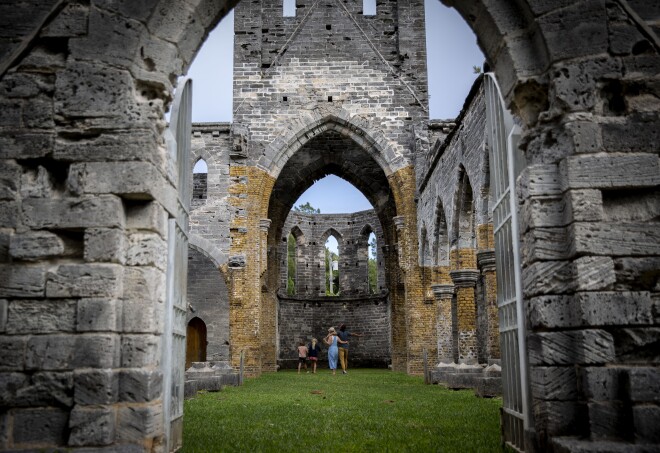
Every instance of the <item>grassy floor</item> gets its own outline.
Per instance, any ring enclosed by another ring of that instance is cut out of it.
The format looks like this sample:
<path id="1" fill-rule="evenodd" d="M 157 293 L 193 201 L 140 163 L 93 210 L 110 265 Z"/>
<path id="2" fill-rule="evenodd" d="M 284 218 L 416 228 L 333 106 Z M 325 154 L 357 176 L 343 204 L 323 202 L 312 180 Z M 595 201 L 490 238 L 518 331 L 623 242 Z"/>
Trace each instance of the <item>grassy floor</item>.
<path id="1" fill-rule="evenodd" d="M 450 391 L 437 386 L 424 385 L 422 379 L 384 370 L 353 370 L 347 375 L 332 376 L 325 368 L 316 374 L 297 374 L 293 371 L 264 374 L 260 378 L 247 380 L 242 387 L 229 387 L 218 393 L 203 393 L 185 402 L 183 452 L 244 451 L 311 451 L 326 452 L 335 450 L 343 452 L 478 452 L 501 451 L 499 440 L 499 415 L 500 399 L 479 399 L 470 391 Z"/>

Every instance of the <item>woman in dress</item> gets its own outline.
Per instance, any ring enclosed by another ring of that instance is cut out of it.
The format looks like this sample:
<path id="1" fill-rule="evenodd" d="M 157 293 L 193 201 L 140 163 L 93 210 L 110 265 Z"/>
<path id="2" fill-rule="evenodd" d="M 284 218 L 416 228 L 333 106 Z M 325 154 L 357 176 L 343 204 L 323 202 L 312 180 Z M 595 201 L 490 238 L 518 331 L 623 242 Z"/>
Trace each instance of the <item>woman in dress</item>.
<path id="1" fill-rule="evenodd" d="M 337 366 L 338 354 L 338 343 L 349 343 L 346 341 L 344 341 L 338 338 L 336 331 L 334 327 L 330 327 L 328 330 L 328 335 L 324 338 L 324 342 L 329 346 L 328 353 L 329 368 L 332 370 L 332 374 L 335 375 Z"/>

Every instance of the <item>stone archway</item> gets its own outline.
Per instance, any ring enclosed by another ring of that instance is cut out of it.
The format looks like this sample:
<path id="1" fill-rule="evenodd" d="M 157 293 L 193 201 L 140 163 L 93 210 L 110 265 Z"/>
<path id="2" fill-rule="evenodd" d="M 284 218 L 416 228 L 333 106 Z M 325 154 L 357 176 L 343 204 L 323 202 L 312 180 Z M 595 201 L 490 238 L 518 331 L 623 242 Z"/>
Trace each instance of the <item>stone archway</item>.
<path id="1" fill-rule="evenodd" d="M 533 427 L 542 449 L 554 442 L 568 449 L 580 446 L 560 437 L 572 435 L 593 439 L 626 437 L 619 422 L 598 414 L 630 413 L 636 441 L 657 443 L 657 434 L 644 420 L 658 420 L 658 409 L 639 392 L 651 381 L 636 370 L 658 343 L 652 308 L 658 289 L 643 276 L 656 274 L 659 251 L 655 210 L 660 169 L 657 156 L 659 103 L 655 83 L 659 44 L 650 26 L 654 13 L 644 2 L 622 1 L 605 2 L 449 1 L 473 28 L 510 106 L 520 119 L 527 164 L 521 175 L 523 226 L 526 235 L 525 290 L 532 312 L 529 351 L 532 368 L 532 397 L 538 416 Z M 235 2 L 202 1 L 194 3 L 162 1 L 96 4 L 61 2 L 16 3 L 7 15 L 1 70 L 3 114 L 0 125 L 3 184 L 0 221 L 1 303 L 16 313 L 30 299 L 50 306 L 55 299 L 72 298 L 82 318 L 96 305 L 107 322 L 91 317 L 93 328 L 83 333 L 70 327 L 54 332 L 43 326 L 25 332 L 8 316 L 1 346 L 12 353 L 7 368 L 20 375 L 53 367 L 41 360 L 50 351 L 66 352 L 66 360 L 56 362 L 59 371 L 97 377 L 89 369 L 117 370 L 128 365 L 150 390 L 159 378 L 149 373 L 159 365 L 159 326 L 152 324 L 117 331 L 121 298 L 140 297 L 144 304 L 136 308 L 145 319 L 158 308 L 165 290 L 133 285 L 138 274 L 152 283 L 165 280 L 159 245 L 165 234 L 162 218 L 175 214 L 167 194 L 173 191 L 163 144 L 163 111 L 170 101 L 175 79 L 186 70 L 208 32 Z M 146 391 L 139 402 L 89 401 L 87 406 L 52 409 L 52 418 L 71 429 L 71 445 L 140 444 L 148 448 L 160 442 L 158 429 L 159 399 Z M 243 269 L 240 243 L 266 244 L 258 223 L 268 216 L 265 201 L 247 215 L 248 221 L 233 226 L 236 247 L 226 265 L 236 298 L 248 319 L 262 319 L 253 301 L 261 298 L 260 269 Z M 630 395 L 625 395 L 626 411 L 616 411 L 623 402 L 608 394 L 602 401 L 581 392 L 578 382 L 594 382 L 614 363 L 632 385 Z M 90 410 L 108 423 L 119 423 L 117 438 L 85 436 Z M 260 167 L 235 170 L 234 178 L 246 177 L 267 190 L 276 182 Z M 266 350 L 251 328 L 241 330 L 248 352 Z M 398 223 L 414 231 L 415 213 L 411 206 Z M 151 238 L 150 247 L 126 247 L 139 235 Z M 43 404 L 37 403 L 21 420 L 34 423 Z M 72 326 L 71 303 L 59 312 L 65 326 Z M 132 432 L 131 413 L 139 413 L 143 428 Z M 23 244 L 49 243 L 26 256 Z M 78 379 L 67 384 L 68 392 L 88 381 Z M 587 414 L 591 424 L 572 423 Z M 406 74 L 413 70 L 404 59 L 401 69 Z M 657 366 L 649 366 L 648 374 L 657 375 Z M 567 354 L 572 344 L 579 353 Z M 633 313 L 616 310 L 628 306 Z"/>

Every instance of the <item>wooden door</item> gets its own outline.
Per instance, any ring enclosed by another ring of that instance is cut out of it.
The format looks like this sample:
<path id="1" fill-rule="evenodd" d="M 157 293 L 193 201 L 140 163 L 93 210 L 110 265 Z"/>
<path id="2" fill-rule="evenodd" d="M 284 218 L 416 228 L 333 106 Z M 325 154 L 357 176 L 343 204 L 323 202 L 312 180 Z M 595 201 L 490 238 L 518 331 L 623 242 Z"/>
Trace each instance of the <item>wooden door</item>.
<path id="1" fill-rule="evenodd" d="M 186 335 L 186 369 L 190 367 L 193 362 L 202 362 L 206 361 L 207 329 L 205 323 L 200 318 L 195 317 L 188 323 Z"/>

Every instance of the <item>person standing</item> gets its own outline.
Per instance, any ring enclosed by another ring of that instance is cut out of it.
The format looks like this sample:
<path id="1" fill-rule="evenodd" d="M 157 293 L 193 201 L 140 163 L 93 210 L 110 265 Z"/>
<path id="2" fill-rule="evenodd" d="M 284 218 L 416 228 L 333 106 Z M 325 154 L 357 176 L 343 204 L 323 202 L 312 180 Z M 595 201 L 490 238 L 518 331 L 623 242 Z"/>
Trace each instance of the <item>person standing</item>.
<path id="1" fill-rule="evenodd" d="M 311 342 L 308 347 L 309 352 L 308 357 L 312 365 L 312 373 L 315 374 L 316 372 L 318 357 L 321 349 L 317 339 L 316 338 L 312 338 Z"/>
<path id="2" fill-rule="evenodd" d="M 306 371 L 307 369 L 307 360 L 308 350 L 307 346 L 305 346 L 304 342 L 301 341 L 297 349 L 298 351 L 299 362 L 298 365 L 298 374 L 300 374 L 302 364 L 303 365 L 304 365 Z"/>
<path id="3" fill-rule="evenodd" d="M 328 335 L 324 338 L 324 342 L 329 346 L 328 353 L 329 368 L 332 370 L 332 374 L 335 375 L 336 373 L 338 354 L 338 343 L 346 343 L 338 338 L 336 331 L 334 327 L 330 327 L 328 330 Z"/>
<path id="4" fill-rule="evenodd" d="M 346 328 L 346 324 L 341 324 L 339 328 L 338 336 L 341 341 L 339 341 L 338 352 L 339 358 L 341 365 L 343 374 L 347 374 L 348 352 L 348 341 L 350 336 L 361 337 L 364 335 L 360 333 L 349 332 Z"/>

